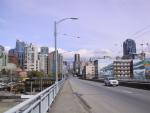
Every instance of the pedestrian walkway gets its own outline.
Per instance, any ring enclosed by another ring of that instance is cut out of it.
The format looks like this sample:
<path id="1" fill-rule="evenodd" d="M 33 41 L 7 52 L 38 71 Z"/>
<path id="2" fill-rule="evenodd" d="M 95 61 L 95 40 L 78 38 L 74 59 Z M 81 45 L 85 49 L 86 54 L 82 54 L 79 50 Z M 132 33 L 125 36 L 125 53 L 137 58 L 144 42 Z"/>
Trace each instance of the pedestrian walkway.
<path id="1" fill-rule="evenodd" d="M 73 92 L 71 86 L 68 79 L 67 81 L 66 79 L 66 81 L 62 89 L 56 98 L 56 99 L 53 104 L 51 108 L 50 109 L 49 113 L 87 113 L 87 112 L 81 104 L 77 97 Z"/>

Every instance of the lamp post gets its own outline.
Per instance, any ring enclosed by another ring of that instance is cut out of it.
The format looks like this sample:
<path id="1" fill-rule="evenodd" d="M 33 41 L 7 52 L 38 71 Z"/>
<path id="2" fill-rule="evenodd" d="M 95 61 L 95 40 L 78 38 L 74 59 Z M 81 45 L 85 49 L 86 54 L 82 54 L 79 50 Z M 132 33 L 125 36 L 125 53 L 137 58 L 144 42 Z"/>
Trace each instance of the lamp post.
<path id="1" fill-rule="evenodd" d="M 55 47 L 55 69 L 56 79 L 55 81 L 57 84 L 58 80 L 58 63 L 57 52 L 58 54 L 57 47 L 57 25 L 62 22 L 66 20 L 70 20 L 69 19 L 73 20 L 77 20 L 79 18 L 64 18 L 58 21 L 55 21 L 54 24 L 54 33 Z"/>

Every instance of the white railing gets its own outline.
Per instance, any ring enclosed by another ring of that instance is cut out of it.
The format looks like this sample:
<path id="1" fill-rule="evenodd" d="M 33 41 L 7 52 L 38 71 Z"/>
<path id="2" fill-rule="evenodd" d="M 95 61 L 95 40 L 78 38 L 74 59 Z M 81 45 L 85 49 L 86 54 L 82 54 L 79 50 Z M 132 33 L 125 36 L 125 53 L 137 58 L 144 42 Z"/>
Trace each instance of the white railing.
<path id="1" fill-rule="evenodd" d="M 47 112 L 49 109 L 56 96 L 59 91 L 59 89 L 63 86 L 64 80 L 64 79 L 60 81 L 59 82 L 54 84 L 41 92 L 27 100 L 15 106 L 9 110 L 3 113 L 47 113 Z"/>

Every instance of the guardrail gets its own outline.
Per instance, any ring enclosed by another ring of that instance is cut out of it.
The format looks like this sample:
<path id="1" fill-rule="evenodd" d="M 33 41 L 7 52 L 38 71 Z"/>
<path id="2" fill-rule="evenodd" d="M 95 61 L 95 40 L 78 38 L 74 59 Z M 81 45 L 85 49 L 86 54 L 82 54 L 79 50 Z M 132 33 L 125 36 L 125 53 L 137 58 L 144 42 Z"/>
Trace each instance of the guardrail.
<path id="1" fill-rule="evenodd" d="M 148 79 L 117 79 L 120 81 L 133 82 L 138 82 L 141 83 L 139 82 L 144 83 L 150 83 L 150 80 Z"/>
<path id="2" fill-rule="evenodd" d="M 65 80 L 65 79 L 62 80 L 56 83 L 44 90 L 33 97 L 15 106 L 9 110 L 3 113 L 47 113 L 47 112 L 49 109 L 56 96 L 59 91 L 60 88 L 62 87 Z"/>

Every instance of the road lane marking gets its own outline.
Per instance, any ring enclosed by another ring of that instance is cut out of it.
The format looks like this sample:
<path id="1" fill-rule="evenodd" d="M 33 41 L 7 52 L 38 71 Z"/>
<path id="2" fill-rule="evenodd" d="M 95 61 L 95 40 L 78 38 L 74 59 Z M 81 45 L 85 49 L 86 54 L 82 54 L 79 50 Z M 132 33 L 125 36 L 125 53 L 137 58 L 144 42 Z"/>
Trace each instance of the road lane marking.
<path id="1" fill-rule="evenodd" d="M 127 90 L 123 90 L 122 92 L 130 94 L 133 94 L 133 92 Z"/>

